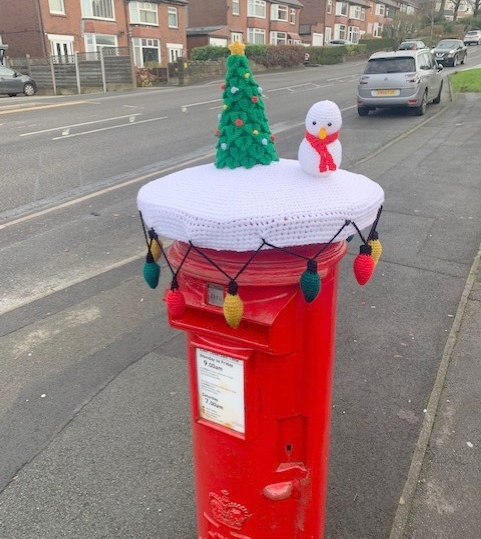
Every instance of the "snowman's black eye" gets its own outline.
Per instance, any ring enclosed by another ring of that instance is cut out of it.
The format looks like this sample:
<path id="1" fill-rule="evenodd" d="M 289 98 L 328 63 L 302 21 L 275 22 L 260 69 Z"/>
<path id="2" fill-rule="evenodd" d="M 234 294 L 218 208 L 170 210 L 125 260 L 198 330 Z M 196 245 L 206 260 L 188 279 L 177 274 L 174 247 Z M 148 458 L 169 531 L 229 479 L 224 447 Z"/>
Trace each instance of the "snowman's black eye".
<path id="1" fill-rule="evenodd" d="M 317 125 L 315 124 L 318 122 L 314 121 L 312 123 L 313 125 Z"/>
<path id="2" fill-rule="evenodd" d="M 331 125 L 332 127 L 332 123 L 330 121 L 327 125 L 330 127 Z"/>

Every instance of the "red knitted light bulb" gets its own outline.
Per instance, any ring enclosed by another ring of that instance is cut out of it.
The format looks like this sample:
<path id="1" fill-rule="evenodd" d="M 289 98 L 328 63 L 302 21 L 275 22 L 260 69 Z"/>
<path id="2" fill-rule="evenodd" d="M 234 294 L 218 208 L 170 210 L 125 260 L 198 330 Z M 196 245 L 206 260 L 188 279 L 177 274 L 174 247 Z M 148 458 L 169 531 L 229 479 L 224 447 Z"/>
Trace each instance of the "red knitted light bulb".
<path id="1" fill-rule="evenodd" d="M 168 311 L 170 318 L 176 319 L 181 317 L 185 310 L 186 305 L 184 296 L 181 291 L 177 288 L 173 288 L 167 293 L 166 298 L 166 302 Z"/>
<path id="2" fill-rule="evenodd" d="M 357 281 L 361 285 L 365 285 L 370 279 L 374 271 L 375 266 L 375 262 L 371 255 L 371 248 L 368 244 L 363 244 L 360 248 L 360 252 L 355 259 L 353 265 L 354 274 Z"/>

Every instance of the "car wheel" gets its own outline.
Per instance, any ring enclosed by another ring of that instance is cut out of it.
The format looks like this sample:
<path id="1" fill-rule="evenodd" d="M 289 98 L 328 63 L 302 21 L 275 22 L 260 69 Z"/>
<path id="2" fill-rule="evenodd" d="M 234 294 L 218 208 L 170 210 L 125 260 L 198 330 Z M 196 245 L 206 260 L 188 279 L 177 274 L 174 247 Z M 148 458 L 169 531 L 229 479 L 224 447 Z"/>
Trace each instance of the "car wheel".
<path id="1" fill-rule="evenodd" d="M 425 114 L 427 106 L 427 96 L 426 92 L 424 92 L 421 103 L 419 106 L 414 108 L 414 114 L 417 116 L 422 116 Z"/>
<path id="2" fill-rule="evenodd" d="M 369 113 L 369 108 L 365 107 L 358 107 L 358 112 L 359 116 L 367 116 Z"/>
<path id="3" fill-rule="evenodd" d="M 34 85 L 30 83 L 26 83 L 24 86 L 23 91 L 24 95 L 27 96 L 33 96 L 35 93 L 35 89 Z"/>
<path id="4" fill-rule="evenodd" d="M 441 96 L 443 87 L 443 82 L 441 82 L 440 88 L 437 97 L 433 100 L 433 104 L 439 104 L 441 100 Z"/>

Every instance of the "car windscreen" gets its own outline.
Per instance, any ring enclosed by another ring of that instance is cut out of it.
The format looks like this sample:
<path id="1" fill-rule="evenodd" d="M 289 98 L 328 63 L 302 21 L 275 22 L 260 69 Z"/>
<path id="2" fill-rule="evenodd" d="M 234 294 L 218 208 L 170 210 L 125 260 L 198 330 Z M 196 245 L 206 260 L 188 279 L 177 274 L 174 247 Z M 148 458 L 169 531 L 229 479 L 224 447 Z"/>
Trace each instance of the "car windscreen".
<path id="1" fill-rule="evenodd" d="M 452 48 L 457 46 L 458 43 L 454 41 L 442 41 L 441 43 L 440 41 L 436 47 L 436 49 L 444 49 L 448 50 Z"/>
<path id="2" fill-rule="evenodd" d="M 381 58 L 369 60 L 364 73 L 367 74 L 374 74 L 397 73 L 411 72 L 415 71 L 415 60 L 411 57 L 399 57 L 397 58 Z"/>

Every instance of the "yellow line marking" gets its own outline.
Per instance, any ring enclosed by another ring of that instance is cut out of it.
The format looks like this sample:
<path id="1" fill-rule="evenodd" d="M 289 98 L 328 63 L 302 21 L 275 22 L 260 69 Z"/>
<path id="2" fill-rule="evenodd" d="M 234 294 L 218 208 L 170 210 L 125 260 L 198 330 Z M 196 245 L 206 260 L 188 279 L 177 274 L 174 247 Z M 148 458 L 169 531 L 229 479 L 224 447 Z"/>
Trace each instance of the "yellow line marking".
<path id="1" fill-rule="evenodd" d="M 208 152 L 203 155 L 196 157 L 178 164 L 167 167 L 156 172 L 139 176 L 118 184 L 113 185 L 103 189 L 60 204 L 13 220 L 0 225 L 0 231 L 7 228 L 54 212 L 77 204 L 105 194 L 115 190 L 120 189 L 147 179 L 159 179 L 167 173 L 178 168 L 185 167 L 194 163 L 215 155 L 215 152 Z"/>
<path id="2" fill-rule="evenodd" d="M 41 105 L 35 105 L 35 104 L 24 107 L 19 106 L 19 108 L 8 110 L 0 110 L 0 115 L 9 114 L 18 112 L 22 112 L 26 111 L 43 109 L 54 108 L 73 105 L 84 104 L 87 102 L 85 101 L 74 101 L 72 102 L 55 104 Z"/>

